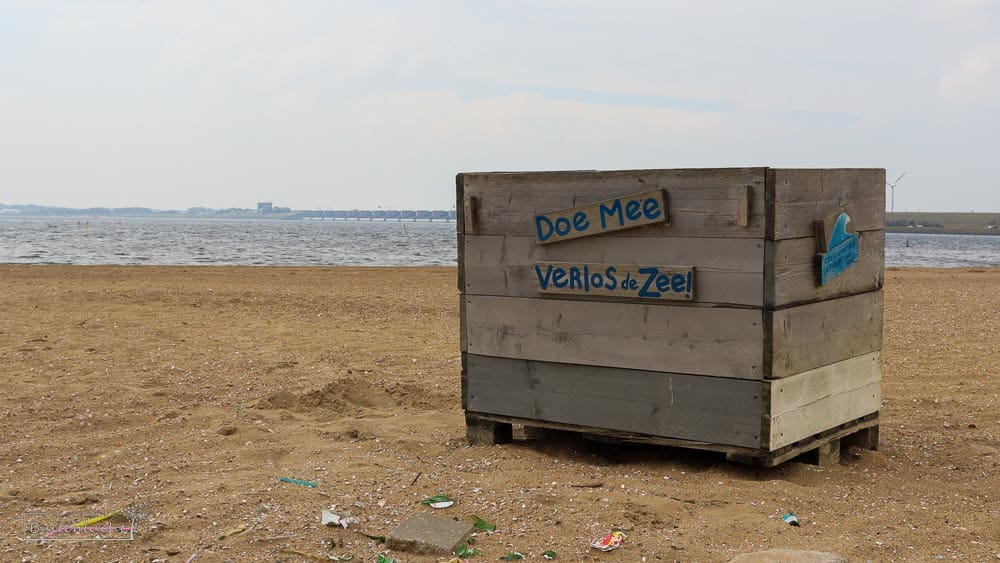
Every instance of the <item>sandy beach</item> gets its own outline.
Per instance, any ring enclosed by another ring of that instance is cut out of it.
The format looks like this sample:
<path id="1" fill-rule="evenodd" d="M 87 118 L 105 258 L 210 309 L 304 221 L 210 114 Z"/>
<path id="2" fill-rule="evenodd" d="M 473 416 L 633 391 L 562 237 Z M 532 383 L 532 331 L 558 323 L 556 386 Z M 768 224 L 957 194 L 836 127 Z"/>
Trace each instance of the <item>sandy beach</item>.
<path id="1" fill-rule="evenodd" d="M 385 546 L 356 532 L 382 536 L 415 511 L 432 511 L 418 501 L 439 492 L 454 497 L 457 505 L 434 513 L 467 521 L 474 514 L 497 525 L 495 534 L 477 536 L 475 560 L 490 561 L 515 550 L 538 562 L 546 549 L 567 561 L 724 561 L 743 553 L 775 548 L 832 551 L 856 560 L 1000 560 L 1000 270 L 887 270 L 886 279 L 883 405 L 880 449 L 845 455 L 840 465 L 822 467 L 793 462 L 771 470 L 732 464 L 712 453 L 598 443 L 572 436 L 524 439 L 502 446 L 467 446 L 460 400 L 459 306 L 455 268 L 376 268 L 0 266 L 0 371 L 7 381 L 0 403 L 2 447 L 0 451 L 0 559 L 7 561 L 187 561 L 298 561 L 353 554 L 355 561 L 372 561 Z M 126 506 L 141 508 L 134 541 L 26 541 L 25 512 L 61 515 L 101 514 Z M 348 530 L 321 526 L 320 511 L 334 505 L 359 519 Z M 628 534 L 622 549 L 607 553 L 591 550 L 588 543 L 615 528 Z M 801 527 L 786 526 L 779 516 L 796 511 Z M 281 476 L 317 483 L 315 488 L 278 481 Z M 404 562 L 437 560 L 393 551 Z"/>

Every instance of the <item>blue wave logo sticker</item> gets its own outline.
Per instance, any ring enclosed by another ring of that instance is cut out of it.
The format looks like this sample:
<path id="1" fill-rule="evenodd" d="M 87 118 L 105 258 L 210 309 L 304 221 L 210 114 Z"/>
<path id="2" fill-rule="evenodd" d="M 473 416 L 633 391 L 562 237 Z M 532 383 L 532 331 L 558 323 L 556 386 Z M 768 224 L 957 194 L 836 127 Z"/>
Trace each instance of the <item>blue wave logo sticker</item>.
<path id="1" fill-rule="evenodd" d="M 821 245 L 817 260 L 819 268 L 819 279 L 820 285 L 825 285 L 840 275 L 858 260 L 859 234 L 847 232 L 847 226 L 850 221 L 848 214 L 841 212 L 836 216 L 831 228 L 827 228 L 828 221 L 820 221 L 816 223 L 817 235 Z"/>

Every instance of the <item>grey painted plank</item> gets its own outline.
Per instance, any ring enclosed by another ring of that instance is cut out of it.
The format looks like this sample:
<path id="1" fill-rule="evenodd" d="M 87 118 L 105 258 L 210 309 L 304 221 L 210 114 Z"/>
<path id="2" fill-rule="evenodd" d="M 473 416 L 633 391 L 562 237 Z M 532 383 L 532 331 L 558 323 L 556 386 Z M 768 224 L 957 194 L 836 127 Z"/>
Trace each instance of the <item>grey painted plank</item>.
<path id="1" fill-rule="evenodd" d="M 499 173 L 466 173 L 461 175 L 464 198 L 477 197 L 479 206 L 475 233 L 488 234 L 535 235 L 534 215 L 581 206 L 618 196 L 656 189 L 667 190 L 670 225 L 658 224 L 621 231 L 616 236 L 656 236 L 762 238 L 764 231 L 764 168 L 734 168 L 730 169 L 704 169 Z M 750 187 L 748 226 L 739 225 L 742 201 Z"/>
<path id="2" fill-rule="evenodd" d="M 885 169 L 769 169 L 768 174 L 767 197 L 768 212 L 773 213 L 767 226 L 766 239 L 771 240 L 780 240 L 788 238 L 810 237 L 814 235 L 814 222 L 823 220 L 833 211 L 847 212 L 851 219 L 851 226 L 855 232 L 885 229 Z"/>
<path id="3" fill-rule="evenodd" d="M 693 265 L 697 268 L 696 301 L 702 303 L 761 306 L 763 297 L 763 283 L 764 242 L 758 239 L 683 238 L 624 237 L 606 236 L 572 240 L 545 246 L 536 245 L 531 236 L 466 235 L 459 240 L 464 246 L 464 290 L 467 294 L 530 297 L 535 297 L 535 275 L 532 264 L 542 261 L 566 261 L 668 265 Z"/>
<path id="4" fill-rule="evenodd" d="M 750 379 L 762 379 L 763 343 L 763 320 L 761 310 L 677 306 L 673 305 L 559 300 L 466 295 L 467 335 L 468 352 L 473 354 L 566 363 Z"/>
<path id="5" fill-rule="evenodd" d="M 757 448 L 761 445 L 761 382 L 755 381 L 541 362 L 474 355 L 469 355 L 468 410 L 529 419 L 641 433 L 657 436 Z"/>
<path id="6" fill-rule="evenodd" d="M 824 286 L 819 285 L 815 264 L 816 254 L 816 238 L 800 238 L 766 242 L 769 257 L 765 282 L 765 304 L 771 309 L 790 305 L 840 297 L 877 290 L 884 285 L 884 256 L 885 234 L 882 230 L 860 232 L 858 261 L 839 276 Z"/>
<path id="7" fill-rule="evenodd" d="M 767 313 L 769 329 L 772 340 L 770 370 L 765 372 L 768 378 L 785 377 L 882 349 L 883 321 L 883 291 L 871 292 L 798 306 Z"/>

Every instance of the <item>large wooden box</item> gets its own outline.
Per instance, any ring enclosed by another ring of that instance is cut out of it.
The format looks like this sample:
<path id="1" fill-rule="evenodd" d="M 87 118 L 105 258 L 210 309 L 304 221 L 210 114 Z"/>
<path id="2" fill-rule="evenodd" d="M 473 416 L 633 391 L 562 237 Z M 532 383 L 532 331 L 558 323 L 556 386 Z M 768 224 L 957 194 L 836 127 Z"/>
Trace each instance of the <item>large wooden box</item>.
<path id="1" fill-rule="evenodd" d="M 461 298 L 462 399 L 471 436 L 486 427 L 500 441 L 511 423 L 564 428 L 720 451 L 777 463 L 804 447 L 877 426 L 880 397 L 883 308 L 885 177 L 884 169 L 801 169 L 731 168 L 655 170 L 504 173 L 464 173 L 457 176 L 459 283 Z M 836 234 L 835 221 L 843 212 L 849 228 Z"/>

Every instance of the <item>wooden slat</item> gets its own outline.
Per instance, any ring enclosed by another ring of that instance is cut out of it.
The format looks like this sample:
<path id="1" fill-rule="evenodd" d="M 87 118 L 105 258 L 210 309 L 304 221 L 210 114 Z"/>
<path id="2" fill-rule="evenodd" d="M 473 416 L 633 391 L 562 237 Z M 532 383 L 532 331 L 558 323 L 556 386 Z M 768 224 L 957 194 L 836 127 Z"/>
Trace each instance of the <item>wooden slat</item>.
<path id="1" fill-rule="evenodd" d="M 668 266 L 644 264 L 612 264 L 573 262 L 538 262 L 533 266 L 534 273 L 535 291 L 543 296 L 560 295 L 603 297 L 616 300 L 623 299 L 684 301 L 692 301 L 695 297 L 696 280 L 695 269 L 690 266 Z"/>
<path id="2" fill-rule="evenodd" d="M 774 450 L 847 422 L 878 411 L 881 405 L 881 352 L 873 352 L 824 366 L 782 379 L 765 382 L 770 388 L 770 404 L 768 412 L 770 418 L 769 449 Z"/>
<path id="3" fill-rule="evenodd" d="M 867 353 L 882 350 L 883 309 L 883 294 L 880 290 L 872 292 L 818 302 L 764 313 L 772 341 L 766 378 L 779 378 L 803 372 Z"/>
<path id="4" fill-rule="evenodd" d="M 466 295 L 468 352 L 472 354 L 600 366 L 751 379 L 762 378 L 762 314 L 761 310 L 673 306 L 669 305 L 535 299 Z"/>
<path id="5" fill-rule="evenodd" d="M 761 446 L 760 427 L 762 417 L 761 382 L 755 381 L 540 362 L 503 358 L 469 355 L 468 409 L 472 411 L 660 436 L 757 448 Z"/>
<path id="6" fill-rule="evenodd" d="M 757 306 L 762 305 L 764 241 L 755 239 L 615 237 L 605 236 L 567 241 L 556 245 L 538 246 L 530 236 L 466 236 L 462 237 L 464 264 L 464 291 L 469 294 L 528 297 L 535 297 L 533 264 L 540 261 L 564 261 L 575 260 L 586 262 L 652 264 L 693 264 L 697 270 L 697 303 Z"/>
<path id="7" fill-rule="evenodd" d="M 767 198 L 766 207 L 771 213 L 766 232 L 767 240 L 780 240 L 788 238 L 814 237 L 814 221 L 822 220 L 832 212 L 841 211 L 848 213 L 851 219 L 851 227 L 854 232 L 885 229 L 885 169 L 769 169 L 768 173 Z"/>
<path id="8" fill-rule="evenodd" d="M 534 219 L 536 242 L 541 245 L 590 236 L 594 236 L 656 223 L 665 223 L 669 226 L 669 211 L 666 201 L 666 193 L 662 190 L 654 190 L 635 194 L 628 194 L 567 209 L 537 213 Z M 479 199 L 475 196 L 468 196 L 467 201 L 475 204 Z"/>
<path id="9" fill-rule="evenodd" d="M 860 232 L 858 261 L 839 276 L 823 286 L 819 285 L 815 263 L 816 252 L 814 238 L 800 238 L 765 242 L 769 248 L 765 279 L 765 305 L 770 308 L 776 308 L 877 290 L 884 285 L 884 257 L 885 235 L 883 230 Z"/>
<path id="10" fill-rule="evenodd" d="M 764 231 L 764 192 L 765 168 L 736 168 L 732 169 L 703 169 L 509 173 L 462 173 L 465 199 L 472 196 L 479 198 L 479 210 L 477 230 L 479 234 L 535 235 L 535 214 L 573 207 L 609 198 L 648 190 L 663 189 L 667 191 L 670 226 L 659 224 L 621 231 L 618 236 L 724 237 L 747 238 L 762 238 Z M 748 226 L 738 225 L 740 203 L 750 189 Z M 457 208 L 464 209 L 464 202 Z"/>
<path id="11" fill-rule="evenodd" d="M 463 238 L 465 230 L 464 219 L 464 213 L 460 213 L 456 211 L 457 246 L 458 280 L 458 288 L 461 292 L 465 286 L 465 261 L 464 256 L 465 246 L 463 243 Z M 464 178 L 461 173 L 456 176 L 456 210 L 463 209 L 465 199 L 464 194 Z"/>
<path id="12" fill-rule="evenodd" d="M 751 190 L 748 186 L 741 194 L 737 209 L 737 217 L 736 224 L 739 226 L 745 227 L 749 225 L 750 210 L 750 200 L 752 196 Z"/>

